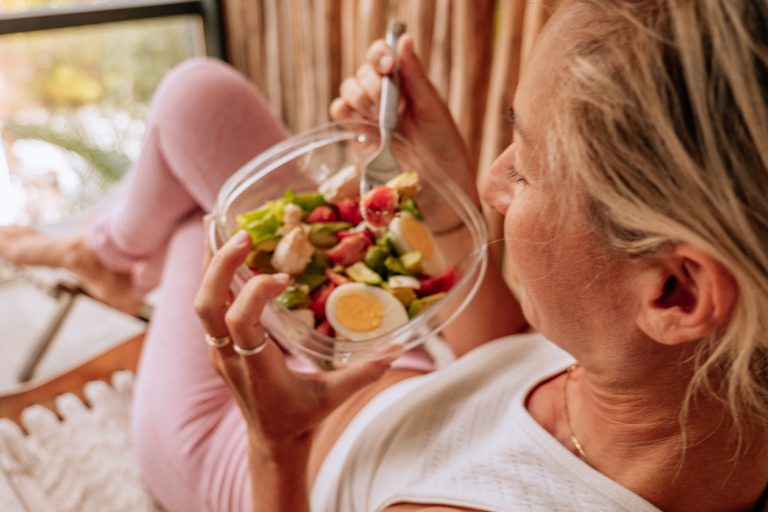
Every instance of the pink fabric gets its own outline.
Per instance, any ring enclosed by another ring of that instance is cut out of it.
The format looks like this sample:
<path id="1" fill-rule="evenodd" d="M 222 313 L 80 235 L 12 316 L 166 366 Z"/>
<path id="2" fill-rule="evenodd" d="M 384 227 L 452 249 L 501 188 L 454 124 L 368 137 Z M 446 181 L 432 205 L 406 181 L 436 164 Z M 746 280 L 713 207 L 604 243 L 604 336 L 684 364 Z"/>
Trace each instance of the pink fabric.
<path id="1" fill-rule="evenodd" d="M 201 262 L 204 243 L 202 214 L 211 210 L 220 186 L 232 173 L 258 153 L 284 138 L 287 132 L 271 114 L 257 91 L 240 75 L 219 61 L 199 59 L 184 63 L 167 76 L 155 96 L 146 140 L 125 192 L 118 203 L 92 226 L 87 239 L 101 261 L 111 268 L 132 273 L 137 291 L 144 292 L 159 285 L 159 295 L 141 358 L 133 405 L 133 441 L 145 481 L 163 507 L 170 511 L 218 510 L 229 511 L 250 510 L 251 499 L 247 455 L 247 440 L 244 423 L 222 380 L 211 368 L 201 326 L 191 307 L 202 275 Z M 434 369 L 430 358 L 421 350 L 402 357 L 397 366 L 427 370 Z"/>

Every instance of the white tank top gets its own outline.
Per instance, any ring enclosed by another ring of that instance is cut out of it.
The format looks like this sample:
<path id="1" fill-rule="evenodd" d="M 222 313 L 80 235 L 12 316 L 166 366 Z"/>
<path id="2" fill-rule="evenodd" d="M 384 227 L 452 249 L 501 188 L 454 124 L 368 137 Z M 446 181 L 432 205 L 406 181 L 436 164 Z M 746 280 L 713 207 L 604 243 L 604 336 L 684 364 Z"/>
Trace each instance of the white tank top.
<path id="1" fill-rule="evenodd" d="M 320 469 L 311 494 L 311 511 L 316 512 L 374 512 L 397 503 L 441 504 L 491 511 L 659 511 L 641 497 L 593 469 L 565 448 L 531 417 L 524 405 L 526 396 L 537 384 L 562 371 L 573 362 L 572 357 L 538 334 L 508 337 L 486 344 L 439 371 L 400 382 L 383 391 L 360 411 L 337 441 Z"/>

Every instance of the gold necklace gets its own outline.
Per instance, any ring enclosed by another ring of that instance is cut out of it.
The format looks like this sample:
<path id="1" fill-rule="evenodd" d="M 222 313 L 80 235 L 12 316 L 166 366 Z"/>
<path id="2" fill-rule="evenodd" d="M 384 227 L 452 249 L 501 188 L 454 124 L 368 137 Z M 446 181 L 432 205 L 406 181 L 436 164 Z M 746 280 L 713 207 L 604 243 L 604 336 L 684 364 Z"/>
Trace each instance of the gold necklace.
<path id="1" fill-rule="evenodd" d="M 579 457 L 586 463 L 591 465 L 588 460 L 582 445 L 575 435 L 571 423 L 569 411 L 567 389 L 568 382 L 569 382 L 571 373 L 578 367 L 578 364 L 573 364 L 567 368 L 563 388 L 563 397 L 565 417 L 570 439 L 577 452 Z"/>

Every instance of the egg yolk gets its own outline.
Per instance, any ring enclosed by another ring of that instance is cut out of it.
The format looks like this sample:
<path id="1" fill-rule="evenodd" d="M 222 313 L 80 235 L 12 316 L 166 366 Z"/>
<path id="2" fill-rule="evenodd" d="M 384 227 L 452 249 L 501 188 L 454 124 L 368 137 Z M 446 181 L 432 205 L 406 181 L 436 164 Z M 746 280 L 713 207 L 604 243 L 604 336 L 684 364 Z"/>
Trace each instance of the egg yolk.
<path id="1" fill-rule="evenodd" d="M 359 332 L 367 332 L 377 328 L 381 325 L 384 317 L 384 309 L 380 302 L 375 298 L 368 294 L 360 292 L 351 292 L 344 295 L 338 299 L 335 305 L 335 315 L 337 320 L 344 326 L 352 331 Z"/>
<path id="2" fill-rule="evenodd" d="M 429 258 L 432 256 L 433 248 L 430 234 L 421 222 L 410 217 L 404 217 L 401 222 L 401 231 L 406 243 L 412 250 L 420 252 L 423 258 Z"/>

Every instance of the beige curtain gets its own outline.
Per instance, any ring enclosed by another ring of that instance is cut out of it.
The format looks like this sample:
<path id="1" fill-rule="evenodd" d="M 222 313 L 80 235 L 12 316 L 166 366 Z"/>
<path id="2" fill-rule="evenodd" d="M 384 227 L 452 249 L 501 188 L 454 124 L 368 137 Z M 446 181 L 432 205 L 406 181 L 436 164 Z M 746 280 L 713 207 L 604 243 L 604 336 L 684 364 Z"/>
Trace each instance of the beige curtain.
<path id="1" fill-rule="evenodd" d="M 367 47 L 376 39 L 383 37 L 387 18 L 393 16 L 405 22 L 430 76 L 447 102 L 473 157 L 480 174 L 510 142 L 512 135 L 504 114 L 511 103 L 521 68 L 536 36 L 550 12 L 542 0 L 222 0 L 230 60 L 261 89 L 276 114 L 296 133 L 328 122 L 327 107 L 337 94 L 341 79 L 352 74 L 363 61 Z M 501 236 L 501 221 L 494 212 L 486 212 L 493 240 Z"/>

